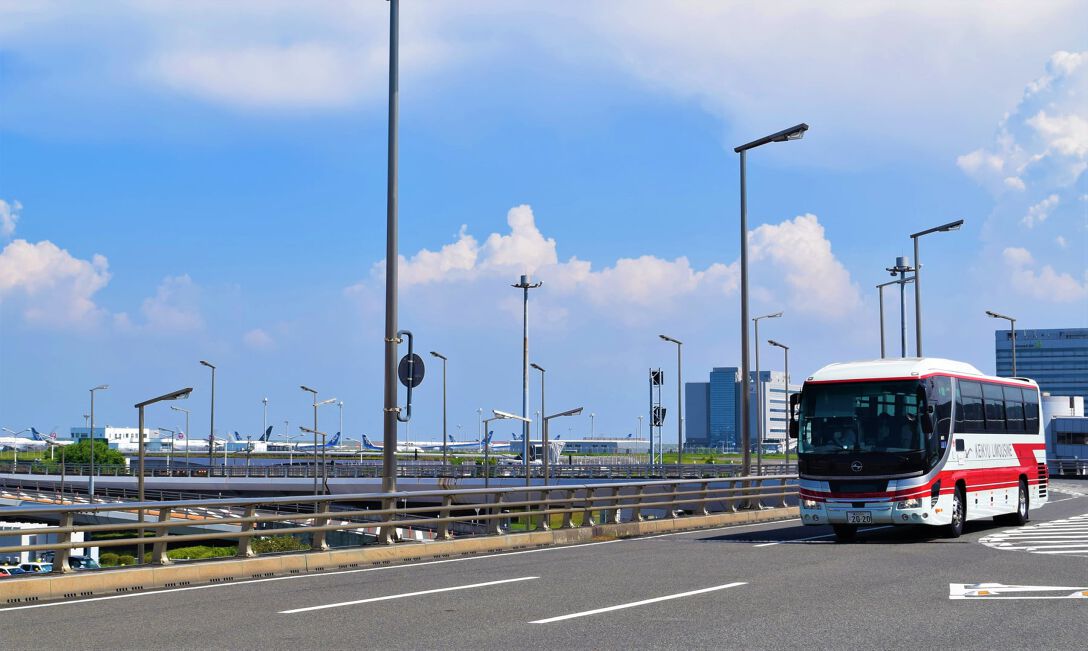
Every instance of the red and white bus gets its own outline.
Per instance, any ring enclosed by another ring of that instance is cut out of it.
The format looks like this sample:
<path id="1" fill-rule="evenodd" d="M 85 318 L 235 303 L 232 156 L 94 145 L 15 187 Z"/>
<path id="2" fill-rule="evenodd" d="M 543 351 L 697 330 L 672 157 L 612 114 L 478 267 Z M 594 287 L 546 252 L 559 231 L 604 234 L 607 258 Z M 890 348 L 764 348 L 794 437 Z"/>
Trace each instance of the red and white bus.
<path id="1" fill-rule="evenodd" d="M 830 364 L 805 380 L 801 393 L 790 398 L 790 436 L 798 439 L 801 519 L 805 525 L 832 525 L 839 540 L 852 540 L 861 524 L 924 524 L 942 526 L 949 537 L 959 537 L 965 521 L 991 518 L 1017 526 L 1028 521 L 1030 507 L 1046 503 L 1048 482 L 1038 384 L 1029 379 L 986 376 L 969 364 L 936 358 L 909 358 Z"/>

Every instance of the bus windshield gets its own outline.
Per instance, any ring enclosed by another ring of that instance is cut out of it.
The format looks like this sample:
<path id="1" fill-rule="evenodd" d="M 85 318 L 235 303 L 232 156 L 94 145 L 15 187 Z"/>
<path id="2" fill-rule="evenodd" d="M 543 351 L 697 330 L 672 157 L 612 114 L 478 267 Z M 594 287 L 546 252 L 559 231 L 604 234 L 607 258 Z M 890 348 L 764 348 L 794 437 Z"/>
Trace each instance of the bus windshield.
<path id="1" fill-rule="evenodd" d="M 819 454 L 895 453 L 916 452 L 925 450 L 925 436 L 920 425 L 919 412 L 920 383 L 915 380 L 810 384 L 804 387 L 801 402 L 800 419 L 799 452 Z"/>

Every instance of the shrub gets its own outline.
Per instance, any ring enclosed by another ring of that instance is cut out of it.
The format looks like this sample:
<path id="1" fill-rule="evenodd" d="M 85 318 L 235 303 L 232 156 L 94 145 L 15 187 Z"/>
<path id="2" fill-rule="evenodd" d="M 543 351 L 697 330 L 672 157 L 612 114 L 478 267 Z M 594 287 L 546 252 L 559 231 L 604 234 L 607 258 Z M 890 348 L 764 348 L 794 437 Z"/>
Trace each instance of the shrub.
<path id="1" fill-rule="evenodd" d="M 307 549 L 306 545 L 298 539 L 292 536 L 285 535 L 281 536 L 262 537 L 253 540 L 252 547 L 254 552 L 259 554 L 264 553 L 297 551 Z"/>
<path id="2" fill-rule="evenodd" d="M 130 554 L 122 554 L 117 556 L 117 564 L 122 566 L 135 565 L 135 557 Z"/>
<path id="3" fill-rule="evenodd" d="M 104 567 L 109 566 L 117 566 L 119 557 L 117 553 L 111 552 L 107 552 L 100 555 L 99 560 L 100 565 Z"/>

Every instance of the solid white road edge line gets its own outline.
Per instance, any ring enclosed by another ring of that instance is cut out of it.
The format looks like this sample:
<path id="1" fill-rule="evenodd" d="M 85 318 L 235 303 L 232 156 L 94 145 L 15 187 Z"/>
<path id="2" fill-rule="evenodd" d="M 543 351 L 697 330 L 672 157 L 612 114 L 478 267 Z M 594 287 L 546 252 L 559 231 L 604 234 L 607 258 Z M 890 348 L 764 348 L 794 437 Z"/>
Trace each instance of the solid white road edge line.
<path id="1" fill-rule="evenodd" d="M 0 614 L 11 611 L 73 605 L 99 601 L 153 596 L 186 591 L 237 587 L 268 582 L 302 579 L 306 579 L 367 572 L 395 570 L 451 563 L 555 551 L 572 550 L 585 547 L 625 542 L 636 542 L 642 540 L 683 534 L 706 533 L 723 530 L 780 524 L 799 521 L 799 517 L 794 519 L 730 525 L 714 528 L 630 538 L 609 540 L 498 553 L 384 566 L 283 576 L 234 582 L 182 587 L 72 600 L 0 608 Z"/>
<path id="2" fill-rule="evenodd" d="M 544 624 L 603 613 L 670 600 L 746 585 L 746 582 L 735 582 L 727 584 L 711 587 L 629 603 L 559 616 L 530 622 L 534 624 Z"/>
<path id="3" fill-rule="evenodd" d="M 403 598 L 485 587 L 537 579 L 536 576 L 523 577 L 457 586 L 390 595 L 322 605 L 279 611 L 279 614 L 293 614 L 333 608 L 384 601 Z"/>

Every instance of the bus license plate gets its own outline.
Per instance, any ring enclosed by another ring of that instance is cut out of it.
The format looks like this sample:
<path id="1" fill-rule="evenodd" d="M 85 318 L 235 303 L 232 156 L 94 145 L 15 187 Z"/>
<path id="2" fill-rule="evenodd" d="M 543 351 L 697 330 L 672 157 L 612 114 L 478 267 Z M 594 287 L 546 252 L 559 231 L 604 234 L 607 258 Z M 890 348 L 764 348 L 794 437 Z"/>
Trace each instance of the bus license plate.
<path id="1" fill-rule="evenodd" d="M 872 513 L 865 511 L 860 512 L 847 512 L 847 522 L 850 524 L 872 524 Z"/>

